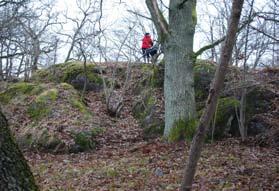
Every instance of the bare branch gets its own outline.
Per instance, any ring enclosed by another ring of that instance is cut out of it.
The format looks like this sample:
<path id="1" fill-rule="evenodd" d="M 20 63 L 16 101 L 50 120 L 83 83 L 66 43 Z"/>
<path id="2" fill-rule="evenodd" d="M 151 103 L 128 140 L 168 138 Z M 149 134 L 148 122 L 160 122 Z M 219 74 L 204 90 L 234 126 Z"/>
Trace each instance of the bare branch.
<path id="1" fill-rule="evenodd" d="M 205 51 L 210 49 L 218 45 L 224 41 L 226 37 L 227 36 L 223 36 L 223 37 L 210 44 L 203 47 L 199 49 L 199 50 L 195 52 L 194 56 L 195 58 L 199 56 Z M 241 26 L 238 28 L 237 32 L 240 32 L 246 25 L 250 24 L 253 20 L 254 17 L 255 19 L 256 14 L 254 14 L 251 16 L 252 17 L 243 22 Z"/>
<path id="2" fill-rule="evenodd" d="M 182 2 L 178 4 L 178 9 L 182 9 L 184 5 L 188 0 L 183 0 Z"/>
<path id="3" fill-rule="evenodd" d="M 165 8 L 168 10 L 169 10 L 169 7 L 164 4 L 163 0 L 160 0 L 160 2 L 163 6 Z"/>
<path id="4" fill-rule="evenodd" d="M 264 34 L 262 35 L 266 36 L 271 39 L 277 42 L 279 42 L 279 39 L 278 39 L 275 37 L 267 33 L 266 32 L 259 29 L 255 27 L 251 26 L 250 26 L 252 29 L 258 32 Z"/>
<path id="5" fill-rule="evenodd" d="M 26 54 L 26 52 L 21 52 L 17 53 L 4 55 L 2 55 L 1 54 L 0 59 L 4 59 L 11 58 L 17 56 L 24 56 L 22 55 Z"/>
<path id="6" fill-rule="evenodd" d="M 164 37 L 169 35 L 168 26 L 168 24 L 161 11 L 158 6 L 157 0 L 146 0 L 146 4 L 148 8 L 158 33 L 160 41 L 165 39 Z"/>
<path id="7" fill-rule="evenodd" d="M 266 21 L 270 21 L 279 23 L 279 20 L 274 18 L 272 18 L 262 15 L 258 15 L 258 17 L 264 19 Z"/>
<path id="8" fill-rule="evenodd" d="M 152 20 L 152 18 L 145 16 L 137 12 L 130 10 L 126 10 L 129 12 L 137 16 L 141 17 L 145 19 Z"/>

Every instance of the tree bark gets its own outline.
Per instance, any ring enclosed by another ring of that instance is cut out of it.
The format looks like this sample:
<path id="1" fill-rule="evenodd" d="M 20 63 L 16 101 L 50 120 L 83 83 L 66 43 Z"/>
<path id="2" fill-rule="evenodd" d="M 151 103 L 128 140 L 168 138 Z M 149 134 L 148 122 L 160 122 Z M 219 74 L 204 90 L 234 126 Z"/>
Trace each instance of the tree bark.
<path id="1" fill-rule="evenodd" d="M 38 187 L 36 186 L 34 178 L 27 163 L 18 147 L 14 141 L 9 130 L 7 121 L 4 115 L 0 112 L 0 191 L 15 191 L 19 190 L 30 191 L 37 191 Z"/>
<path id="2" fill-rule="evenodd" d="M 162 44 L 164 48 L 165 62 L 164 90 L 165 102 L 165 125 L 164 134 L 167 138 L 175 124 L 175 122 L 181 120 L 185 122 L 196 117 L 196 107 L 194 93 L 193 66 L 194 59 L 193 58 L 193 41 L 196 23 L 196 0 L 189 0 L 181 2 L 181 0 L 171 0 L 169 6 L 169 24 L 167 24 L 162 14 L 158 8 L 157 1 L 155 0 L 146 0 L 146 5 L 147 5 L 151 15 Z"/>
<path id="3" fill-rule="evenodd" d="M 32 72 L 31 70 L 32 75 L 37 69 L 38 71 L 38 66 L 39 58 L 41 53 L 40 44 L 39 40 L 37 36 L 36 36 L 32 39 L 33 43 L 32 44 L 33 48 L 32 46 L 33 50 L 33 56 L 32 54 L 33 59 L 33 62 L 31 68 Z"/>
<path id="4" fill-rule="evenodd" d="M 219 94 L 224 84 L 224 80 L 229 62 L 231 58 L 232 52 L 236 37 L 237 29 L 239 22 L 243 5 L 243 0 L 233 0 L 232 10 L 230 19 L 226 38 L 224 43 L 222 47 L 220 62 L 217 70 L 216 71 L 214 80 L 210 90 L 205 109 L 200 119 L 199 125 L 195 136 L 193 140 L 191 145 L 189 157 L 188 162 L 184 171 L 184 175 L 183 180 L 181 186 L 181 191 L 186 191 L 191 190 L 192 184 L 196 170 L 198 160 L 199 160 L 203 145 L 206 132 L 215 110 Z"/>
<path id="5" fill-rule="evenodd" d="M 196 1 L 194 0 L 188 1 L 180 7 L 179 4 L 182 0 L 170 0 L 170 5 L 169 20 L 170 26 L 169 24 L 170 35 L 166 43 L 165 58 L 166 62 L 165 69 L 164 85 L 165 107 L 165 126 L 164 135 L 168 136 L 176 121 L 181 120 L 186 122 L 191 119 L 196 117 L 196 109 L 194 91 L 193 68 L 193 41 L 196 22 L 195 13 Z"/>

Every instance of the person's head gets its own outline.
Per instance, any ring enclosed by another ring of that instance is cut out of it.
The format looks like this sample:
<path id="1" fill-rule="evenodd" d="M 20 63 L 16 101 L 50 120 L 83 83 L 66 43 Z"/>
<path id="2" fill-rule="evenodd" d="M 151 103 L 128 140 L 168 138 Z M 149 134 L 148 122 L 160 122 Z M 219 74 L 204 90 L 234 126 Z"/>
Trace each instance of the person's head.
<path id="1" fill-rule="evenodd" d="M 150 36 L 150 33 L 146 32 L 145 35 L 146 36 Z"/>

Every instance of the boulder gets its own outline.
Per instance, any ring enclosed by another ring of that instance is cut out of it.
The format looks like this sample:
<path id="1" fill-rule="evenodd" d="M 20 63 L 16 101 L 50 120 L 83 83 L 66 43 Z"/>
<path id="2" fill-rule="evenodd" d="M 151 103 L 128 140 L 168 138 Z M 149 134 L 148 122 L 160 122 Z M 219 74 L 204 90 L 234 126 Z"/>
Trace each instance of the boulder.
<path id="1" fill-rule="evenodd" d="M 82 91 L 85 81 L 87 82 L 86 90 L 98 91 L 102 89 L 102 86 L 103 82 L 101 77 L 100 76 L 100 69 L 99 69 L 93 64 L 87 64 L 87 72 L 85 77 L 83 63 L 79 62 L 69 62 L 65 63 L 53 65 L 48 68 L 39 70 L 34 73 L 31 79 L 32 81 L 37 82 L 53 82 L 60 83 L 64 82 L 72 85 L 77 89 Z"/>
<path id="2" fill-rule="evenodd" d="M 134 101 L 133 109 L 132 110 L 133 116 L 137 119 L 138 119 L 140 125 L 143 129 L 144 137 L 146 139 L 152 138 L 163 135 L 164 124 L 163 120 L 157 112 L 159 108 L 156 104 L 156 97 L 153 95 L 151 95 L 152 90 L 150 89 L 145 91 L 144 91 L 139 95 L 137 100 Z"/>
<path id="3" fill-rule="evenodd" d="M 36 149 L 48 152 L 61 153 L 72 152 L 74 147 L 79 147 L 75 151 L 83 151 L 90 150 L 95 148 L 95 138 L 92 133 L 98 126 L 99 122 L 95 120 L 93 115 L 88 109 L 81 99 L 79 93 L 74 89 L 72 85 L 65 83 L 56 84 L 50 83 L 45 84 L 40 82 L 40 84 L 20 82 L 9 85 L 7 89 L 0 93 L 0 101 L 3 110 L 6 114 L 10 122 L 10 126 L 12 131 L 15 135 L 17 141 L 20 147 L 24 149 Z"/>

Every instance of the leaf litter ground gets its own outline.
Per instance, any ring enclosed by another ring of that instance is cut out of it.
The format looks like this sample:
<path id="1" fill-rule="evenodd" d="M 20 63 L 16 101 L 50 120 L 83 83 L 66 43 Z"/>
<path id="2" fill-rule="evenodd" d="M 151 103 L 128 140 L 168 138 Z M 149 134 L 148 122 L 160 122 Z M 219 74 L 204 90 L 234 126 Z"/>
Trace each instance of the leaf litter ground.
<path id="1" fill-rule="evenodd" d="M 141 191 L 178 190 L 182 176 L 189 149 L 190 143 L 181 142 L 170 144 L 160 138 L 149 140 L 144 140 L 142 134 L 142 130 L 131 114 L 132 100 L 132 93 L 128 91 L 124 101 L 124 107 L 119 118 L 112 118 L 107 114 L 103 94 L 90 92 L 86 97 L 89 101 L 88 105 L 95 115 L 96 119 L 101 122 L 101 126 L 107 129 L 97 138 L 98 142 L 97 149 L 93 151 L 75 154 L 70 154 L 56 155 L 48 153 L 26 151 L 24 154 L 28 161 L 39 185 L 42 190 L 62 190 L 111 191 L 116 190 L 130 191 L 137 190 Z M 244 145 L 237 139 L 229 139 L 211 144 L 206 144 L 199 163 L 193 187 L 193 190 L 279 190 L 279 154 L 276 150 L 269 148 L 249 146 Z"/>

